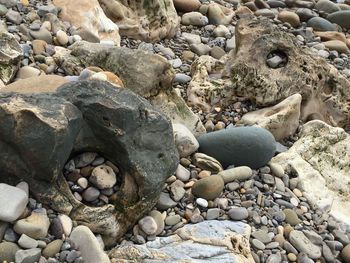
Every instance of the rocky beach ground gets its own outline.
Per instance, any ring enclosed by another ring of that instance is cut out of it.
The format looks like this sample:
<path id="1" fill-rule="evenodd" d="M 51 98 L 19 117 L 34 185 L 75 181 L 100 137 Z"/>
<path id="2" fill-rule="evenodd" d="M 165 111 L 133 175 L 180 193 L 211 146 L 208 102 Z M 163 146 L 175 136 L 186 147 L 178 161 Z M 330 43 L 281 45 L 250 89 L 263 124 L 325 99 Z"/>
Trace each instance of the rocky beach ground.
<path id="1" fill-rule="evenodd" d="M 350 2 L 323 0 L 223 0 L 81 1 L 0 0 L 0 183 L 0 262 L 32 263 L 177 262 L 240 262 L 273 263 L 350 262 L 350 65 L 349 56 Z"/>

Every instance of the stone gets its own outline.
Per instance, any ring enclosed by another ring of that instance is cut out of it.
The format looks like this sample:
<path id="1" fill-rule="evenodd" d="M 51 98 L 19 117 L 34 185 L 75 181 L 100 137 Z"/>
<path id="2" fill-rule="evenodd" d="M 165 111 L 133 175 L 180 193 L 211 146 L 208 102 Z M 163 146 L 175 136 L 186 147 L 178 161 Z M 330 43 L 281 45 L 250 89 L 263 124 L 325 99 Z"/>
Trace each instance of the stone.
<path id="1" fill-rule="evenodd" d="M 168 177 L 175 172 L 179 158 L 175 147 L 170 121 L 144 99 L 136 95 L 127 89 L 120 89 L 106 82 L 98 81 L 81 81 L 64 84 L 54 93 L 17 94 L 11 99 L 21 101 L 25 112 L 30 108 L 41 117 L 35 118 L 30 118 L 30 126 L 36 129 L 36 136 L 40 130 L 46 136 L 40 136 L 42 140 L 24 140 L 29 136 L 26 125 L 14 127 L 5 123 L 12 123 L 13 117 L 23 118 L 29 115 L 20 115 L 21 108 L 17 102 L 15 108 L 8 107 L 11 97 L 1 92 L 0 105 L 1 134 L 8 134 L 6 144 L 0 140 L 2 155 L 6 161 L 0 162 L 0 167 L 4 167 L 5 172 L 1 173 L 1 180 L 7 180 L 13 178 L 10 174 L 28 181 L 39 202 L 49 205 L 58 212 L 68 214 L 73 221 L 82 222 L 89 227 L 96 233 L 101 234 L 106 244 L 111 245 L 142 217 L 149 209 L 155 205 L 161 191 L 158 186 L 163 184 Z M 113 204 L 95 207 L 85 205 L 75 199 L 61 173 L 64 166 L 70 155 L 75 156 L 79 153 L 84 152 L 88 143 L 89 149 L 97 151 L 105 158 L 119 165 L 123 182 L 116 200 L 111 200 Z M 83 120 L 85 110 L 89 111 L 89 121 Z M 121 122 L 120 118 L 128 117 L 128 122 Z M 35 166 L 38 156 L 40 156 L 40 165 Z M 97 123 L 93 119 L 91 112 L 96 117 Z M 115 136 L 116 131 L 124 136 Z M 78 135 L 81 130 L 88 133 L 82 134 Z M 20 157 L 22 152 L 27 158 Z M 31 142 L 30 148 L 25 142 Z M 20 129 L 26 129 L 24 134 Z M 10 144 L 8 138 L 13 138 Z M 29 123 L 23 120 L 22 124 Z M 114 127 L 112 132 L 110 124 Z M 20 134 L 21 140 L 17 138 Z"/>
<path id="2" fill-rule="evenodd" d="M 339 11 L 332 13 L 327 16 L 327 20 L 328 20 L 333 23 L 335 23 L 344 28 L 348 30 L 349 28 L 350 30 L 349 16 L 350 18 L 350 10 L 342 10 L 340 11 Z"/>
<path id="3" fill-rule="evenodd" d="M 1 89 L 1 92 L 18 92 L 22 93 L 45 92 L 55 91 L 58 87 L 66 83 L 67 83 L 67 81 L 64 77 L 56 75 L 39 75 L 41 76 L 30 77 L 25 79 L 21 79 L 14 82 L 8 85 Z M 45 83 L 45 85 L 42 84 Z"/>
<path id="4" fill-rule="evenodd" d="M 315 4 L 314 8 L 320 12 L 323 12 L 327 14 L 333 13 L 341 10 L 339 6 L 335 3 L 332 2 L 328 0 L 320 0 Z"/>
<path id="5" fill-rule="evenodd" d="M 278 104 L 274 106 L 251 112 L 244 115 L 241 120 L 244 124 L 253 125 L 255 124 L 261 127 L 270 131 L 274 136 L 277 141 L 279 141 L 292 135 L 295 133 L 299 125 L 300 112 L 302 97 L 300 94 L 294 94 L 284 100 Z"/>
<path id="6" fill-rule="evenodd" d="M 29 32 L 30 35 L 33 39 L 42 40 L 49 44 L 53 43 L 52 42 L 52 37 L 50 31 L 44 28 L 41 28 L 41 29 L 37 31 L 31 30 Z"/>
<path id="7" fill-rule="evenodd" d="M 253 247 L 258 250 L 264 250 L 265 248 L 265 247 L 264 243 L 263 243 L 257 239 L 253 239 L 251 242 Z"/>
<path id="8" fill-rule="evenodd" d="M 181 84 L 185 84 L 191 81 L 191 77 L 185 74 L 182 73 L 178 73 L 175 75 L 174 82 L 177 82 Z"/>
<path id="9" fill-rule="evenodd" d="M 310 9 L 306 8 L 298 8 L 296 11 L 296 13 L 299 17 L 302 22 L 306 22 L 310 19 L 314 17 L 316 17 L 319 15 L 316 12 Z"/>
<path id="10" fill-rule="evenodd" d="M 275 140 L 271 133 L 264 129 L 256 127 L 237 127 L 235 128 L 217 131 L 198 137 L 199 146 L 199 151 L 215 158 L 225 167 L 230 165 L 241 166 L 248 166 L 251 168 L 258 168 L 263 166 L 273 157 L 276 148 L 275 144 Z"/>
<path id="11" fill-rule="evenodd" d="M 204 26 L 208 24 L 208 18 L 200 13 L 198 12 L 190 12 L 184 14 L 181 19 L 181 23 L 184 25 L 202 26 Z"/>
<path id="12" fill-rule="evenodd" d="M 18 70 L 22 55 L 22 49 L 15 37 L 11 34 L 5 31 L 0 30 L 0 38 L 2 42 L 0 46 L 0 53 L 2 54 L 0 60 L 0 79 L 5 85 L 9 83 L 13 78 Z"/>
<path id="13" fill-rule="evenodd" d="M 106 15 L 99 4 L 98 0 L 88 1 L 90 0 L 79 1 L 73 8 L 68 0 L 54 0 L 53 3 L 55 7 L 60 8 L 61 12 L 59 13 L 59 17 L 62 21 L 66 21 L 77 28 L 82 28 L 88 31 L 92 34 L 97 36 L 101 40 L 110 40 L 119 46 L 120 42 L 119 30 L 118 26 L 111 21 Z"/>
<path id="14" fill-rule="evenodd" d="M 155 235 L 158 235 L 162 233 L 164 229 L 165 225 L 163 216 L 160 212 L 156 210 L 152 210 L 149 214 L 155 221 L 157 225 L 157 229 L 155 233 Z"/>
<path id="15" fill-rule="evenodd" d="M 246 208 L 242 207 L 239 207 L 235 208 L 231 208 L 228 212 L 229 217 L 233 220 L 234 220 L 238 221 L 243 220 L 248 218 L 248 210 Z"/>
<path id="16" fill-rule="evenodd" d="M 345 33 L 339 32 L 327 31 L 323 32 L 319 32 L 315 31 L 314 34 L 319 37 L 324 41 L 333 40 L 339 40 L 345 43 L 346 43 L 346 38 L 344 34 Z"/>
<path id="17" fill-rule="evenodd" d="M 210 24 L 217 25 L 227 25 L 231 23 L 232 19 L 235 14 L 232 10 L 216 3 L 212 3 L 208 5 L 208 9 L 207 14 L 209 21 Z"/>
<path id="18" fill-rule="evenodd" d="M 230 32 L 228 28 L 224 25 L 219 25 L 214 29 L 213 34 L 216 37 L 224 37 L 228 34 L 230 34 Z"/>
<path id="19" fill-rule="evenodd" d="M 217 59 L 221 59 L 222 57 L 226 55 L 226 53 L 221 47 L 215 46 L 211 48 L 210 53 L 211 56 Z"/>
<path id="20" fill-rule="evenodd" d="M 184 32 L 183 31 L 182 36 L 189 44 L 200 44 L 201 42 L 201 40 L 200 35 Z"/>
<path id="21" fill-rule="evenodd" d="M 223 87 L 216 91 L 215 94 L 225 94 L 225 96 L 217 95 L 216 99 L 221 102 L 221 107 L 225 107 L 229 96 L 233 99 L 231 94 L 248 99 L 252 101 L 261 107 L 273 105 L 294 94 L 299 93 L 302 97 L 300 120 L 307 121 L 315 119 L 320 119 L 334 126 L 345 127 L 349 126 L 349 122 L 350 116 L 348 107 L 350 99 L 350 95 L 343 87 L 349 85 L 348 80 L 337 71 L 334 67 L 329 65 L 324 58 L 318 56 L 314 56 L 311 50 L 301 48 L 294 35 L 288 34 L 279 30 L 268 20 L 261 18 L 258 23 L 251 23 L 245 19 L 240 19 L 236 28 L 236 42 L 240 44 L 236 46 L 236 52 L 232 55 L 226 66 L 229 72 L 227 72 L 231 77 L 232 84 L 225 83 L 231 88 L 230 92 Z M 264 52 L 273 54 L 272 50 L 283 50 L 286 54 L 278 53 L 282 56 L 288 57 L 288 62 L 284 67 L 272 70 L 266 63 L 266 56 L 262 56 Z M 336 80 L 334 85 L 331 90 L 327 84 L 330 79 Z M 260 62 L 251 63 L 252 60 Z M 306 86 L 311 88 L 300 88 Z M 258 86 L 263 88 L 257 89 Z"/>
<path id="22" fill-rule="evenodd" d="M 277 17 L 280 21 L 288 23 L 293 27 L 298 27 L 300 24 L 300 20 L 299 16 L 295 13 L 290 11 L 281 11 L 278 15 L 278 17 Z"/>
<path id="23" fill-rule="evenodd" d="M 63 229 L 63 233 L 68 237 L 70 235 L 73 225 L 73 223 L 70 217 L 64 214 L 59 214 L 57 218 L 58 218 L 61 224 Z"/>
<path id="24" fill-rule="evenodd" d="M 71 232 L 70 238 L 77 246 L 79 250 L 80 251 L 85 263 L 94 263 L 98 262 L 103 263 L 110 263 L 110 260 L 101 247 L 97 239 L 88 227 L 84 226 L 81 225 L 73 229 L 72 234 Z"/>
<path id="25" fill-rule="evenodd" d="M 270 243 L 272 241 L 272 237 L 269 235 L 267 231 L 263 230 L 260 230 L 252 232 L 252 238 L 253 236 L 256 240 L 257 239 L 263 243 L 266 244 Z"/>
<path id="26" fill-rule="evenodd" d="M 185 0 L 174 0 L 173 2 L 176 9 L 178 11 L 186 13 L 186 12 L 190 12 L 198 10 L 201 5 L 201 2 L 198 0 L 189 0 L 191 1 Z"/>
<path id="27" fill-rule="evenodd" d="M 14 24 L 15 24 L 19 25 L 22 21 L 23 19 L 20 13 L 11 9 L 6 13 L 6 15 L 5 16 L 7 20 Z"/>
<path id="28" fill-rule="evenodd" d="M 47 45 L 47 43 L 43 40 L 39 40 L 37 39 L 32 41 L 33 51 L 35 55 L 40 55 L 45 52 Z"/>
<path id="29" fill-rule="evenodd" d="M 322 43 L 326 46 L 325 47 L 330 50 L 334 50 L 339 52 L 340 53 L 348 53 L 349 49 L 345 43 L 339 40 L 330 40 Z"/>
<path id="30" fill-rule="evenodd" d="M 341 253 L 341 257 L 344 261 L 345 263 L 349 263 L 350 261 L 350 244 L 346 245 L 342 250 Z"/>
<path id="31" fill-rule="evenodd" d="M 5 16 L 8 11 L 8 8 L 4 5 L 0 4 L 0 16 Z"/>
<path id="32" fill-rule="evenodd" d="M 22 190 L 16 187 L 11 186 L 6 184 L 0 183 L 0 220 L 3 221 L 8 222 L 12 222 L 19 218 L 21 216 L 25 209 L 28 202 L 28 197 L 26 193 Z"/>
<path id="33" fill-rule="evenodd" d="M 213 200 L 216 198 L 220 195 L 224 188 L 224 182 L 223 180 L 220 176 L 214 175 L 208 177 L 200 179 L 201 180 L 196 181 L 192 187 L 192 193 L 197 197 L 203 198 L 207 200 Z"/>
<path id="34" fill-rule="evenodd" d="M 314 17 L 307 21 L 307 25 L 308 27 L 312 27 L 315 31 L 335 31 L 336 28 L 335 27 L 332 23 L 325 19 L 321 17 Z"/>
<path id="35" fill-rule="evenodd" d="M 129 38 L 140 39 L 146 42 L 157 42 L 164 38 L 171 38 L 175 35 L 179 22 L 178 16 L 172 0 L 143 0 L 135 2 L 128 2 L 117 0 L 109 1 L 111 0 L 98 0 L 105 14 L 119 27 L 120 34 Z"/>
<path id="36" fill-rule="evenodd" d="M 156 222 L 153 217 L 149 216 L 147 216 L 139 220 L 138 225 L 143 232 L 148 235 L 153 235 L 157 232 L 158 226 Z"/>
<path id="37" fill-rule="evenodd" d="M 63 46 L 67 45 L 69 38 L 68 40 L 68 35 L 62 30 L 58 30 L 56 34 L 56 37 L 59 44 Z"/>
<path id="38" fill-rule="evenodd" d="M 205 154 L 201 153 L 195 153 L 193 156 L 193 164 L 195 165 L 203 170 L 207 170 L 215 174 L 216 174 L 223 170 L 223 169 L 220 163 L 215 159 Z"/>
<path id="39" fill-rule="evenodd" d="M 283 212 L 285 215 L 285 221 L 292 226 L 294 226 L 300 223 L 300 221 L 298 217 L 298 216 L 294 210 L 290 209 L 284 209 Z"/>
<path id="40" fill-rule="evenodd" d="M 168 208 L 174 207 L 178 204 L 177 203 L 173 201 L 173 200 L 169 195 L 169 194 L 161 192 L 160 197 L 157 203 L 157 208 L 162 211 L 169 209 Z"/>
<path id="41" fill-rule="evenodd" d="M 38 241 L 32 238 L 31 238 L 24 234 L 22 234 L 18 241 L 18 243 L 22 248 L 27 249 L 36 248 L 38 245 Z"/>
<path id="42" fill-rule="evenodd" d="M 184 182 L 188 181 L 190 178 L 190 171 L 188 170 L 180 164 L 179 164 L 177 169 L 176 172 L 176 177 L 180 180 Z"/>
<path id="43" fill-rule="evenodd" d="M 270 9 L 264 8 L 265 9 L 260 9 L 254 12 L 255 16 L 260 16 L 269 18 L 274 19 L 276 15 L 276 11 L 275 13 L 274 11 Z"/>
<path id="44" fill-rule="evenodd" d="M 111 188 L 115 185 L 117 180 L 114 172 L 112 168 L 106 165 L 102 164 L 94 168 L 90 177 L 89 176 L 89 181 L 99 189 L 104 189 Z"/>
<path id="45" fill-rule="evenodd" d="M 173 226 L 177 224 L 181 221 L 181 216 L 179 215 L 170 215 L 172 216 L 167 216 L 165 219 L 165 224 L 169 226 Z"/>
<path id="46" fill-rule="evenodd" d="M 80 154 L 75 157 L 74 158 L 75 168 L 82 168 L 89 165 L 94 161 L 97 156 L 97 153 L 93 152 L 85 152 L 81 154 Z M 91 173 L 93 171 L 92 169 Z"/>
<path id="47" fill-rule="evenodd" d="M 289 239 L 291 243 L 299 252 L 303 252 L 307 254 L 306 255 L 312 259 L 317 259 L 321 257 L 321 251 L 320 247 L 317 246 L 311 243 L 311 242 L 303 233 L 303 232 L 296 230 L 292 230 L 289 235 Z"/>
<path id="48" fill-rule="evenodd" d="M 15 255 L 15 262 L 27 263 L 38 262 L 40 258 L 41 254 L 41 249 L 39 248 L 31 248 L 33 249 L 22 250 L 18 250 Z"/>
<path id="49" fill-rule="evenodd" d="M 38 69 L 30 66 L 25 66 L 21 68 L 20 68 L 18 72 L 17 73 L 17 77 L 21 79 L 31 78 L 32 77 L 36 77 L 40 75 L 41 73 L 42 72 Z"/>
<path id="50" fill-rule="evenodd" d="M 100 197 L 100 192 L 97 188 L 90 186 L 92 187 L 88 187 L 83 193 L 82 196 L 85 201 L 89 202 L 93 202 L 98 199 L 99 195 Z"/>
<path id="51" fill-rule="evenodd" d="M 201 43 L 199 44 L 191 44 L 190 47 L 191 51 L 192 51 L 196 54 L 200 56 L 206 55 L 210 52 L 211 48 L 211 47 L 205 44 Z"/>
<path id="52" fill-rule="evenodd" d="M 25 234 L 30 237 L 34 239 L 45 238 L 47 235 L 50 224 L 49 218 L 47 217 L 46 212 L 40 211 L 37 212 L 33 211 L 29 217 L 22 219 L 18 220 L 14 225 L 14 231 L 19 234 Z"/>
<path id="53" fill-rule="evenodd" d="M 323 122 L 315 120 L 303 125 L 299 138 L 287 152 L 279 154 L 271 160 L 271 163 L 278 163 L 288 172 L 292 169 L 299 179 L 304 196 L 312 203 L 316 204 L 319 207 L 337 219 L 347 224 L 348 212 L 341 208 L 348 205 L 347 197 L 350 193 L 348 188 L 346 187 L 347 183 L 350 179 L 348 175 L 350 168 L 346 165 L 350 155 L 350 151 L 348 144 L 350 137 L 343 129 L 330 126 Z M 320 152 L 319 149 L 326 149 Z"/>
<path id="54" fill-rule="evenodd" d="M 20 250 L 20 249 L 17 244 L 10 242 L 1 242 L 0 245 L 0 262 L 4 262 L 5 261 L 10 262 L 14 262 L 15 260 L 15 255 L 18 250 Z"/>
<path id="55" fill-rule="evenodd" d="M 189 129 L 185 126 L 181 124 L 173 124 L 173 128 L 175 144 L 178 150 L 180 158 L 181 157 L 187 157 L 191 155 L 193 153 L 199 148 L 199 144 L 197 140 Z"/>
<path id="56" fill-rule="evenodd" d="M 234 181 L 244 181 L 249 179 L 252 177 L 253 173 L 251 168 L 246 166 L 239 166 L 241 167 L 237 167 L 224 170 L 219 172 L 218 175 L 221 176 L 224 181 L 225 184 Z"/>
<path id="57" fill-rule="evenodd" d="M 147 260 L 152 256 L 152 260 L 164 261 L 164 256 L 168 261 L 175 262 L 196 262 L 199 257 L 202 261 L 225 262 L 245 262 L 250 263 L 254 262 L 253 258 L 250 251 L 249 240 L 250 227 L 244 223 L 225 220 L 211 220 L 202 222 L 195 224 L 188 224 L 176 231 L 175 234 L 169 237 L 161 237 L 142 245 L 126 245 L 114 248 L 109 252 L 109 257 L 114 259 L 123 260 L 128 260 L 132 252 L 132 260 L 139 262 Z M 234 244 L 240 248 L 238 251 L 231 240 L 235 240 Z"/>

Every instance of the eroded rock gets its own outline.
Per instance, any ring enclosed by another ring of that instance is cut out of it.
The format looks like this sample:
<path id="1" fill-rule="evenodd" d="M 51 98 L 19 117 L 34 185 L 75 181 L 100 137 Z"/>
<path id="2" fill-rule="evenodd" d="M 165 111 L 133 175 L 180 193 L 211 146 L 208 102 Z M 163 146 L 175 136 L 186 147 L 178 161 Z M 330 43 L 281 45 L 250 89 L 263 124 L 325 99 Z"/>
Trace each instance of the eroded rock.
<path id="1" fill-rule="evenodd" d="M 280 164 L 285 170 L 298 176 L 305 195 L 307 199 L 316 204 L 322 209 L 329 212 L 332 216 L 348 225 L 349 223 L 348 219 L 350 215 L 349 210 L 343 208 L 350 206 L 350 191 L 348 186 L 350 182 L 350 168 L 349 164 L 350 160 L 350 135 L 340 128 L 335 128 L 319 120 L 315 120 L 304 124 L 300 133 L 299 138 L 289 150 L 274 157 L 270 162 Z"/>

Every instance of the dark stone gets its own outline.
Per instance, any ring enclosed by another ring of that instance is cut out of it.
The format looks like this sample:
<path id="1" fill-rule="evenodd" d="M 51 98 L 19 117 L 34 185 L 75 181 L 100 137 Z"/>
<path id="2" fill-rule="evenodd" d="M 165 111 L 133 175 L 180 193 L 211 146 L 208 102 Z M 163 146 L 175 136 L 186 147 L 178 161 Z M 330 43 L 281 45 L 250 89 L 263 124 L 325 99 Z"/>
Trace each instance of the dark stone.
<path id="1" fill-rule="evenodd" d="M 222 130 L 206 134 L 199 137 L 198 140 L 200 146 L 198 151 L 208 155 L 218 160 L 224 168 L 228 167 L 229 165 L 240 166 L 248 166 L 254 169 L 264 166 L 274 155 L 276 148 L 276 143 L 272 134 L 264 129 L 256 127 L 238 127 L 230 129 Z"/>
<path id="2" fill-rule="evenodd" d="M 306 8 L 300 8 L 296 10 L 296 13 L 299 17 L 301 22 L 306 22 L 310 19 L 314 17 L 316 17 L 319 15 L 316 12 L 310 9 Z"/>
<path id="3" fill-rule="evenodd" d="M 348 30 L 350 29 L 350 10 L 342 10 L 333 13 L 327 16 L 327 20 L 328 20 L 333 23 L 335 23 L 344 28 Z"/>
<path id="4" fill-rule="evenodd" d="M 335 25 L 332 24 L 332 23 L 325 19 L 320 17 L 314 17 L 309 20 L 308 19 L 307 25 L 308 27 L 312 27 L 315 31 L 335 31 L 336 29 Z"/>
<path id="5" fill-rule="evenodd" d="M 285 8 L 286 6 L 286 5 L 283 1 L 275 0 L 268 0 L 266 3 L 272 8 Z"/>

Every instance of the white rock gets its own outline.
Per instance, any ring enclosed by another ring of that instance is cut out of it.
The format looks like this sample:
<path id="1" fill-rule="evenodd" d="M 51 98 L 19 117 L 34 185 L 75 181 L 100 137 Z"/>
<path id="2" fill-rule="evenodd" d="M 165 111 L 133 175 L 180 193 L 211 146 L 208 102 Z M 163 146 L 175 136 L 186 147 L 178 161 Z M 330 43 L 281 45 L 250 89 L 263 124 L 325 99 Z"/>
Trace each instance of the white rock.
<path id="1" fill-rule="evenodd" d="M 24 234 L 22 234 L 18 241 L 18 243 L 21 247 L 25 249 L 36 248 L 38 245 L 38 241 L 32 238 L 31 238 Z"/>
<path id="2" fill-rule="evenodd" d="M 28 202 L 28 196 L 25 191 L 19 188 L 11 186 L 6 184 L 0 183 L 0 220 L 3 221 L 7 222 L 11 222 L 17 219 L 24 211 Z"/>
<path id="3" fill-rule="evenodd" d="M 173 124 L 173 127 L 175 144 L 178 150 L 180 157 L 187 157 L 193 153 L 199 148 L 199 144 L 197 140 L 191 132 L 187 127 L 181 124 Z"/>
<path id="4" fill-rule="evenodd" d="M 186 41 L 190 44 L 200 44 L 201 42 L 201 40 L 200 35 L 184 32 L 183 31 L 182 35 Z"/>
<path id="5" fill-rule="evenodd" d="M 189 25 L 200 26 L 204 26 L 208 24 L 208 18 L 200 13 L 198 12 L 188 12 L 190 13 L 186 13 L 182 16 L 181 23 L 184 25 Z"/>
<path id="6" fill-rule="evenodd" d="M 82 257 L 83 257 L 84 261 L 84 263 L 97 263 L 95 262 L 104 263 L 110 263 L 110 261 L 108 257 L 102 249 L 97 239 L 89 228 L 81 225 L 75 228 L 74 228 L 70 236 L 70 239 L 77 245 Z"/>
<path id="7" fill-rule="evenodd" d="M 99 189 L 101 189 L 112 188 L 116 183 L 116 175 L 111 167 L 110 167 L 106 165 L 101 165 L 94 168 L 89 179 L 89 181 Z"/>
<path id="8" fill-rule="evenodd" d="M 62 214 L 58 215 L 58 218 L 62 226 L 63 230 L 64 233 L 67 238 L 70 234 L 72 230 L 73 224 L 72 220 L 71 219 L 71 218 L 66 215 Z"/>
<path id="9" fill-rule="evenodd" d="M 44 238 L 47 236 L 48 230 L 50 225 L 50 221 L 48 217 L 47 216 L 45 208 L 40 210 L 34 210 L 30 216 L 26 218 L 17 221 L 14 226 L 14 231 L 19 234 L 25 234 L 30 237 L 35 239 Z"/>
<path id="10" fill-rule="evenodd" d="M 202 198 L 197 198 L 196 201 L 196 203 L 200 206 L 205 208 L 208 207 L 208 201 Z"/>
<path id="11" fill-rule="evenodd" d="M 20 68 L 18 72 L 17 73 L 17 78 L 22 79 L 28 78 L 36 76 L 39 76 L 41 72 L 39 69 L 29 66 L 25 66 L 21 68 Z"/>
<path id="12" fill-rule="evenodd" d="M 222 25 L 219 25 L 214 29 L 213 33 L 215 37 L 224 37 L 231 32 L 229 30 L 226 26 Z"/>
<path id="13" fill-rule="evenodd" d="M 58 30 L 56 34 L 57 40 L 59 44 L 63 46 L 67 44 L 69 39 L 68 40 L 68 35 L 66 34 L 67 33 L 61 30 Z"/>
<path id="14" fill-rule="evenodd" d="M 179 164 L 176 171 L 176 177 L 180 180 L 184 182 L 188 181 L 190 177 L 190 171 L 188 170 L 180 164 Z"/>
<path id="15" fill-rule="evenodd" d="M 281 153 L 272 159 L 270 163 L 279 163 L 288 173 L 292 170 L 294 174 L 298 175 L 299 180 L 304 195 L 308 200 L 317 205 L 326 212 L 328 211 L 334 217 L 349 226 L 350 210 L 343 208 L 350 207 L 350 135 L 340 128 L 333 127 L 321 121 L 313 120 L 303 125 L 299 139 L 287 152 Z"/>
<path id="16" fill-rule="evenodd" d="M 19 183 L 15 186 L 18 188 L 24 191 L 29 198 L 29 187 L 28 183 L 27 183 L 23 181 Z"/>

